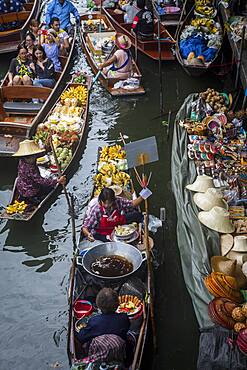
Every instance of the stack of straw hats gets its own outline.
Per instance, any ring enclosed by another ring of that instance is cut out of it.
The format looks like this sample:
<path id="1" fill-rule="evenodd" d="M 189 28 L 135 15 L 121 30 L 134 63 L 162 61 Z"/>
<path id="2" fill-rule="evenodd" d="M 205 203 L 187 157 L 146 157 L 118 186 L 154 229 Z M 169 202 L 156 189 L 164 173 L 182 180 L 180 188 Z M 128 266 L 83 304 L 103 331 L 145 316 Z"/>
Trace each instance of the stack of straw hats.
<path id="1" fill-rule="evenodd" d="M 236 280 L 234 277 L 217 272 L 212 272 L 211 274 L 204 279 L 205 283 L 206 286 L 208 290 L 215 298 L 219 297 L 219 298 L 223 297 L 228 299 L 236 303 L 241 303 L 243 299 L 239 289 L 238 290 L 238 285 Z"/>
<path id="2" fill-rule="evenodd" d="M 215 298 L 209 303 L 208 308 L 208 313 L 211 319 L 214 323 L 219 325 L 228 329 L 233 329 L 235 324 L 235 322 L 233 318 L 232 317 L 232 312 L 237 306 L 237 304 L 230 300 L 226 298 Z"/>

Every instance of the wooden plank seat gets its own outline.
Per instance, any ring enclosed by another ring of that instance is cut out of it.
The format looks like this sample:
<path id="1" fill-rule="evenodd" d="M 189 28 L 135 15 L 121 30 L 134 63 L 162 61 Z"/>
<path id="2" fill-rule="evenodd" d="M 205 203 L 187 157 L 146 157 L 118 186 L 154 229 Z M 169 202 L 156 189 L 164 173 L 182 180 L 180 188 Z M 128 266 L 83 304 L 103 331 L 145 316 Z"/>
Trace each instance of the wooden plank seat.
<path id="1" fill-rule="evenodd" d="M 41 109 L 43 107 L 43 103 L 23 102 L 5 102 L 3 105 L 3 107 L 6 113 L 19 114 L 27 114 L 36 115 Z"/>
<path id="2" fill-rule="evenodd" d="M 3 24 L 13 22 L 24 22 L 27 20 L 31 13 L 31 11 L 22 11 L 18 12 L 9 13 L 1 14 L 0 16 L 0 20 L 1 24 Z"/>

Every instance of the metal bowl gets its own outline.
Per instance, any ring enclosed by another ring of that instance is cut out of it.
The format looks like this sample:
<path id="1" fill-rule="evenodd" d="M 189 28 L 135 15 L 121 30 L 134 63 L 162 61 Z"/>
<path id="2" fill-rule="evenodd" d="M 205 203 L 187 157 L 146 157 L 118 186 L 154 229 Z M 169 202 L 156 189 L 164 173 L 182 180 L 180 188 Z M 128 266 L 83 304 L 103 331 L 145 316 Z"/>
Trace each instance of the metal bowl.
<path id="1" fill-rule="evenodd" d="M 97 278 L 107 280 L 113 280 L 125 278 L 135 273 L 139 269 L 143 262 L 146 258 L 146 254 L 141 252 L 135 247 L 129 244 L 124 243 L 120 242 L 106 242 L 91 248 L 85 254 L 82 258 L 81 264 L 86 271 L 91 275 Z M 91 266 L 94 261 L 98 258 L 104 256 L 111 256 L 113 255 L 117 255 L 125 258 L 133 264 L 133 271 L 127 274 L 113 277 L 108 277 L 95 274 L 91 270 Z"/>

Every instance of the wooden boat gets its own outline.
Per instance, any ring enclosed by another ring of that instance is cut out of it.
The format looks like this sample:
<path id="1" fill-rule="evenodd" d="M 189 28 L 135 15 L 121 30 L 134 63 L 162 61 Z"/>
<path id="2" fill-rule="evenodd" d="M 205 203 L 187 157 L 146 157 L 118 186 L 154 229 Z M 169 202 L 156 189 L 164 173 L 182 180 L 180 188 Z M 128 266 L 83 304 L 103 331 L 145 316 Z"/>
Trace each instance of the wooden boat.
<path id="1" fill-rule="evenodd" d="M 149 300 L 145 300 L 145 296 L 149 296 L 150 292 L 150 287 L 148 283 L 146 265 L 141 270 L 135 277 L 136 280 L 128 280 L 129 284 L 133 286 L 134 289 L 128 292 L 122 293 L 121 288 L 123 288 L 123 281 L 120 283 L 113 283 L 108 280 L 107 283 L 90 276 L 83 268 L 81 264 L 81 257 L 89 247 L 89 243 L 81 233 L 78 246 L 71 268 L 70 275 L 69 298 L 70 306 L 68 328 L 68 337 L 67 348 L 70 366 L 74 369 L 78 369 L 82 361 L 82 360 L 77 341 L 75 340 L 76 324 L 77 320 L 73 308 L 76 300 L 83 299 L 91 301 L 96 309 L 95 300 L 97 293 L 105 284 L 109 287 L 113 287 L 119 294 L 136 294 L 141 285 L 143 290 L 139 297 L 143 302 L 143 317 L 140 326 L 138 326 L 135 350 L 132 364 L 127 368 L 132 370 L 143 369 L 143 364 L 144 350 L 147 344 L 148 334 L 150 328 L 149 324 L 150 314 L 150 304 Z M 138 248 L 140 239 L 138 237 L 134 245 Z M 92 245 L 103 244 L 99 241 L 96 241 L 90 244 Z M 144 240 L 143 230 L 141 232 L 141 239 Z M 91 200 L 95 195 L 95 190 L 94 188 Z M 99 154 L 101 149 L 99 148 Z"/>
<path id="2" fill-rule="evenodd" d="M 89 105 L 89 97 L 91 82 L 91 78 L 87 76 L 85 84 L 80 84 L 71 82 L 67 84 L 67 85 L 63 92 L 65 92 L 71 88 L 75 88 L 79 86 L 86 86 L 88 93 L 86 101 L 85 106 L 79 117 L 80 119 L 80 127 L 78 131 L 78 141 L 76 142 L 76 146 L 73 146 L 73 154 L 70 160 L 67 165 L 62 171 L 62 175 L 68 176 L 71 172 L 71 170 L 76 162 L 82 150 L 84 139 L 84 134 L 86 130 L 87 126 L 87 122 Z M 45 206 L 55 194 L 61 187 L 60 185 L 56 185 L 56 186 L 37 206 L 33 206 L 22 214 L 18 213 L 8 214 L 5 209 L 1 215 L 0 214 L 0 218 L 4 219 L 20 221 L 29 221 L 38 211 L 40 209 Z M 48 166 L 51 161 L 47 160 L 42 164 L 37 161 L 42 175 L 48 170 L 50 173 L 51 171 Z M 12 196 L 9 204 L 13 204 L 15 200 L 18 200 L 19 196 L 16 186 L 17 178 L 13 188 Z M 53 114 L 60 101 L 60 96 L 50 111 L 45 118 L 45 120 L 48 120 L 50 115 Z M 53 130 L 49 135 L 49 140 L 53 132 Z M 40 126 L 40 130 L 46 130 L 46 128 L 42 129 Z M 33 133 L 35 135 L 35 129 Z"/>
<path id="3" fill-rule="evenodd" d="M 0 32 L 0 54 L 12 52 L 16 51 L 18 45 L 24 38 L 26 32 L 32 19 L 36 19 L 39 13 L 41 2 L 40 0 L 31 0 L 23 5 L 24 9 L 23 11 L 19 12 L 8 13 L 0 14 L 0 23 L 3 24 L 11 22 L 20 22 L 21 26 L 17 29 L 13 29 Z"/>
<path id="4" fill-rule="evenodd" d="M 19 146 L 19 142 L 27 138 L 32 134 L 39 123 L 45 118 L 58 95 L 62 92 L 65 84 L 65 80 L 66 76 L 69 71 L 73 57 L 73 53 L 75 48 L 76 36 L 76 30 L 75 30 L 73 39 L 68 57 L 61 56 L 60 59 L 62 67 L 62 72 L 56 72 L 56 84 L 53 89 L 44 87 L 30 86 L 8 86 L 8 72 L 6 75 L 0 87 L 0 156 L 10 157 L 15 153 Z M 32 98 L 42 99 L 45 102 L 37 104 L 32 103 Z"/>
<path id="5" fill-rule="evenodd" d="M 115 14 L 113 9 L 103 8 L 103 12 L 107 17 L 112 24 L 116 32 L 125 34 L 131 39 L 132 45 L 134 48 L 137 41 L 137 47 L 139 51 L 143 53 L 150 58 L 155 60 L 159 60 L 158 44 L 158 40 L 141 40 L 135 37 L 131 31 L 132 24 L 124 23 L 124 19 L 123 14 Z M 175 41 L 173 38 L 163 25 L 160 25 L 161 45 L 161 60 L 165 61 L 166 60 L 176 60 L 172 50 L 173 45 L 175 45 Z M 156 18 L 154 21 L 154 34 L 158 35 L 158 21 Z"/>
<path id="6" fill-rule="evenodd" d="M 101 29 L 97 32 L 94 30 L 86 30 L 84 24 L 80 30 L 82 47 L 85 52 L 86 57 L 89 64 L 95 74 L 99 72 L 98 65 L 99 61 L 95 58 L 101 55 L 101 50 L 95 49 L 95 40 L 100 41 L 100 39 L 106 38 L 106 37 L 110 39 L 115 36 L 115 32 L 111 24 L 107 19 L 105 15 L 102 15 L 98 13 L 93 13 L 93 14 L 81 16 L 81 21 L 86 24 L 87 21 L 91 22 L 95 22 Z M 141 95 L 145 93 L 144 88 L 140 85 L 141 77 L 142 77 L 139 69 L 133 59 L 132 60 L 133 77 L 139 81 L 139 86 L 133 89 L 119 88 L 114 88 L 115 84 L 121 80 L 117 78 L 109 78 L 103 73 L 100 74 L 99 79 L 101 83 L 112 96 L 118 96 Z"/>
<path id="7" fill-rule="evenodd" d="M 176 57 L 179 63 L 188 75 L 196 77 L 198 77 L 204 74 L 210 70 L 217 59 L 219 55 L 220 51 L 220 49 L 219 48 L 218 52 L 214 58 L 208 63 L 203 64 L 205 65 L 191 65 L 186 63 L 186 60 L 183 59 L 180 52 L 179 43 L 181 34 L 186 26 L 190 24 L 191 21 L 194 17 L 194 7 L 192 7 L 192 8 L 188 14 L 185 18 L 178 32 L 178 38 L 177 36 L 175 51 Z M 218 18 L 217 21 L 220 25 L 220 22 Z"/>

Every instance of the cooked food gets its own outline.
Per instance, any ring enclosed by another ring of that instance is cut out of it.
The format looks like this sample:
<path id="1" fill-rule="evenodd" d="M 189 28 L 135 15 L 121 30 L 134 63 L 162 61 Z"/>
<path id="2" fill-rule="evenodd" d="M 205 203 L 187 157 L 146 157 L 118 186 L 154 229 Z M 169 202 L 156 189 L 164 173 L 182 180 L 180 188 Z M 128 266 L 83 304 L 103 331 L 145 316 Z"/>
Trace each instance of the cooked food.
<path id="1" fill-rule="evenodd" d="M 124 295 L 119 297 L 119 306 L 117 310 L 118 313 L 126 313 L 129 315 L 137 313 L 141 308 L 142 302 L 138 297 L 130 295 Z"/>
<path id="2" fill-rule="evenodd" d="M 133 224 L 127 225 L 120 225 L 116 227 L 115 228 L 115 232 L 116 236 L 128 236 L 132 234 L 136 229 L 136 225 L 134 222 Z"/>

